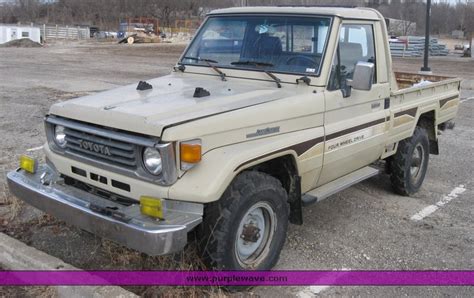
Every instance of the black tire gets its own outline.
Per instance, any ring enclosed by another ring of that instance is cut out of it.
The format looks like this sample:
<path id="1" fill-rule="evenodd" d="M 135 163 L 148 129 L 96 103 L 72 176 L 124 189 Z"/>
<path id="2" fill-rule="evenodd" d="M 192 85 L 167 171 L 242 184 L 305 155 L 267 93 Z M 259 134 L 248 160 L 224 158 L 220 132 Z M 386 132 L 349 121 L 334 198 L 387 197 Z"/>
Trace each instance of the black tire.
<path id="1" fill-rule="evenodd" d="M 250 172 L 244 172 L 235 178 L 219 200 L 206 206 L 203 221 L 198 231 L 200 248 L 203 259 L 210 268 L 221 270 L 268 270 L 274 267 L 278 260 L 285 241 L 288 224 L 289 208 L 287 193 L 278 179 L 260 172 L 254 171 Z M 260 204 L 262 208 L 262 219 L 269 206 L 273 212 L 272 216 L 268 213 L 266 219 L 273 220 L 274 225 L 268 223 L 267 227 L 273 226 L 273 233 L 267 232 L 268 228 L 260 234 L 257 230 L 258 239 L 263 238 L 261 240 L 245 242 L 244 230 L 240 227 L 244 226 L 247 232 L 249 226 L 255 227 L 254 222 L 243 226 L 243 222 L 252 216 L 251 210 Z M 250 256 L 247 263 L 240 258 L 240 251 L 237 247 L 241 248 L 252 243 L 259 244 L 258 248 L 255 252 L 254 261 Z M 241 234 L 242 240 L 237 238 L 240 228 Z"/>
<path id="2" fill-rule="evenodd" d="M 391 179 L 391 183 L 393 188 L 396 193 L 405 196 L 411 195 L 417 192 L 420 188 L 424 180 L 427 171 L 429 158 L 429 140 L 427 132 L 424 128 L 417 126 L 412 137 L 399 142 L 397 152 L 390 161 Z"/>

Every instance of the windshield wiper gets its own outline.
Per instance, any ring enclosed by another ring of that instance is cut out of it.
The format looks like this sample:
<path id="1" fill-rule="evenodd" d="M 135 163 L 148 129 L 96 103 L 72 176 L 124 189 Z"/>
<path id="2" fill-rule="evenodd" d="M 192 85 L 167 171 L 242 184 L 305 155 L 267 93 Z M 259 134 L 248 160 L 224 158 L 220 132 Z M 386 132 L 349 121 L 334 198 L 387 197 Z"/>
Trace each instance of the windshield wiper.
<path id="1" fill-rule="evenodd" d="M 275 66 L 272 63 L 256 61 L 246 60 L 248 61 L 238 61 L 232 62 L 229 64 L 234 65 L 246 65 L 263 66 L 268 66 L 270 67 Z"/>
<path id="2" fill-rule="evenodd" d="M 276 84 L 278 88 L 279 88 L 283 87 L 281 85 L 281 80 L 272 73 L 268 71 L 264 70 L 263 70 L 265 74 L 266 74 L 271 78 L 273 79 Z"/>
<path id="3" fill-rule="evenodd" d="M 248 60 L 246 61 L 238 61 L 232 62 L 229 64 L 234 65 L 247 65 L 262 66 L 266 66 L 270 67 L 275 66 L 271 63 L 258 61 L 254 61 Z M 262 71 L 269 76 L 271 78 L 272 78 L 277 85 L 278 88 L 281 88 L 281 80 L 272 73 L 268 71 L 264 70 Z"/>
<path id="4" fill-rule="evenodd" d="M 217 63 L 219 62 L 211 59 L 202 58 L 198 57 L 190 57 L 186 56 L 184 57 L 183 58 L 183 59 L 187 59 L 191 60 L 200 61 L 213 63 Z"/>
<path id="5" fill-rule="evenodd" d="M 211 63 L 217 63 L 219 62 L 211 59 L 208 59 L 196 57 L 183 57 L 183 59 L 186 59 L 198 61 L 202 61 L 207 63 L 209 67 L 210 67 L 217 73 L 218 73 L 222 81 L 227 81 L 226 78 L 226 74 L 224 73 L 218 68 Z"/>

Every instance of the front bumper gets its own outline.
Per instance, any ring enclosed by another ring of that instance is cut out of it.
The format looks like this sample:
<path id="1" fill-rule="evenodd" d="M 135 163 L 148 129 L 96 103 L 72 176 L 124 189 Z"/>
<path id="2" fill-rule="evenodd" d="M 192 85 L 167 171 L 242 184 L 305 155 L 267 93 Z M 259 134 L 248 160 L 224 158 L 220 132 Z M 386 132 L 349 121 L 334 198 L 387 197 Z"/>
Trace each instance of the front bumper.
<path id="1" fill-rule="evenodd" d="M 12 193 L 20 199 L 31 205 L 68 223 L 102 237 L 109 239 L 125 246 L 153 256 L 168 254 L 182 250 L 187 242 L 187 233 L 202 221 L 202 204 L 167 201 L 165 205 L 165 220 L 157 220 L 141 214 L 138 205 L 125 206 L 98 196 L 64 184 L 64 181 L 53 168 L 47 165 L 41 165 L 35 174 L 30 174 L 20 169 L 8 173 L 7 178 L 9 187 Z"/>

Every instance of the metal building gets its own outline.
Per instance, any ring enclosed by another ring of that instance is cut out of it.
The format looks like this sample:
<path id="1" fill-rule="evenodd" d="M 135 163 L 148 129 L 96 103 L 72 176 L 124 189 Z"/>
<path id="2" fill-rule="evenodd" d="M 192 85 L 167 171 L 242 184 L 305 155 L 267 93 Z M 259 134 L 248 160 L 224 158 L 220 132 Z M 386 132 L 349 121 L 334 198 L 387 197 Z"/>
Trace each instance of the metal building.
<path id="1" fill-rule="evenodd" d="M 27 38 L 31 39 L 33 41 L 40 43 L 41 41 L 41 37 L 40 28 L 32 26 L 16 25 L 0 24 L 0 44 L 2 44 L 16 39 Z"/>

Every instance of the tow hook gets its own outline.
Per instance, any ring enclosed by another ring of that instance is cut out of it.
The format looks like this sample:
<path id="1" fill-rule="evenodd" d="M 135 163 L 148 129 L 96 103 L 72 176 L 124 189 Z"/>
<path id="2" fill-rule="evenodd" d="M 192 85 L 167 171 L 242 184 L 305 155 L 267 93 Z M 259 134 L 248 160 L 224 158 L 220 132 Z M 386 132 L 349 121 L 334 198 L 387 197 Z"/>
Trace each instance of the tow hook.
<path id="1" fill-rule="evenodd" d="M 126 215 L 122 212 L 117 210 L 119 208 L 115 207 L 103 207 L 92 203 L 89 205 L 89 209 L 94 212 L 107 216 L 108 216 L 125 223 L 129 222 L 131 219 L 130 217 Z"/>

